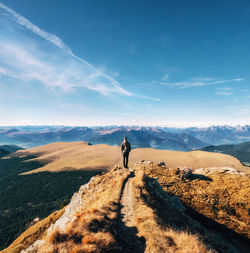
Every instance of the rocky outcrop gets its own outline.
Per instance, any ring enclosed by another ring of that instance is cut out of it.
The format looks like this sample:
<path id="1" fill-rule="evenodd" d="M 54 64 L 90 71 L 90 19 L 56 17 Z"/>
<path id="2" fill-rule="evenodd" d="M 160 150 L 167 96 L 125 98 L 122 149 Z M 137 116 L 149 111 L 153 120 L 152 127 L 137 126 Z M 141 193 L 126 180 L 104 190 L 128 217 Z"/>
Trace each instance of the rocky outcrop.
<path id="1" fill-rule="evenodd" d="M 148 178 L 147 181 L 148 190 L 153 194 L 160 200 L 170 205 L 175 209 L 183 213 L 186 209 L 186 208 L 182 203 L 178 197 L 179 196 L 169 194 L 165 192 L 159 183 L 157 179 L 154 179 Z"/>
<path id="2" fill-rule="evenodd" d="M 200 168 L 195 170 L 194 173 L 208 175 L 212 173 L 227 174 L 233 174 L 242 175 L 246 175 L 246 173 L 242 172 L 239 171 L 234 168 L 228 167 L 210 167 L 208 168 Z"/>

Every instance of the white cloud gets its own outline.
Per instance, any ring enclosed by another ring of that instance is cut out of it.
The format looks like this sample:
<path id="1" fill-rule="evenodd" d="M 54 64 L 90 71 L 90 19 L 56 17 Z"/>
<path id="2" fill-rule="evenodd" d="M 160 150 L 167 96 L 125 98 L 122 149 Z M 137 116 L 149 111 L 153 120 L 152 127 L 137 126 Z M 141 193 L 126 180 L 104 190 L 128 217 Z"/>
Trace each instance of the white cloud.
<path id="1" fill-rule="evenodd" d="M 235 78 L 234 81 L 241 82 L 239 81 L 244 81 L 244 78 Z"/>
<path id="2" fill-rule="evenodd" d="M 20 77 L 14 74 L 9 72 L 5 69 L 0 66 L 0 72 L 2 75 L 11 77 L 19 79 L 18 78 Z"/>
<path id="3" fill-rule="evenodd" d="M 39 81 L 48 86 L 58 86 L 65 90 L 75 87 L 84 87 L 98 92 L 104 95 L 108 95 L 114 93 L 128 96 L 132 96 L 133 94 L 122 88 L 120 84 L 116 80 L 97 69 L 92 65 L 83 59 L 75 55 L 69 47 L 63 43 L 61 39 L 55 35 L 47 32 L 41 29 L 22 16 L 18 14 L 7 6 L 0 2 L 0 9 L 4 10 L 7 14 L 7 18 L 11 20 L 15 30 L 16 26 L 20 25 L 49 42 L 60 49 L 64 53 L 57 53 L 53 52 L 53 56 L 47 52 L 40 49 L 36 44 L 39 43 L 37 39 L 32 42 L 31 36 L 25 41 L 17 40 L 7 41 L 0 37 L 0 46 L 1 50 L 0 57 L 0 74 L 14 78 L 18 78 L 26 82 L 29 81 Z M 7 27 L 3 28 L 8 32 Z"/>
<path id="4" fill-rule="evenodd" d="M 205 77 L 207 78 L 193 78 L 188 81 L 180 82 L 166 82 L 160 81 L 159 83 L 165 86 L 176 88 L 182 88 L 201 87 L 205 86 L 221 84 L 233 82 L 240 82 L 244 80 L 243 78 L 228 79 L 222 80 L 218 80 Z"/>
<path id="5" fill-rule="evenodd" d="M 229 96 L 233 93 L 229 91 L 227 91 L 229 92 L 225 91 L 217 91 L 216 94 L 220 95 Z"/>
<path id="6" fill-rule="evenodd" d="M 0 8 L 4 9 L 4 10 L 12 16 L 12 18 L 14 18 L 17 23 L 23 26 L 34 33 L 45 39 L 49 41 L 60 48 L 64 49 L 70 53 L 72 54 L 72 53 L 71 49 L 64 44 L 62 40 L 55 35 L 47 32 L 41 29 L 37 26 L 32 23 L 28 20 L 11 9 L 2 3 L 0 1 Z"/>
<path id="7" fill-rule="evenodd" d="M 232 93 L 233 88 L 229 87 L 225 87 L 218 89 L 216 92 L 217 95 L 229 96 L 232 95 L 233 91 Z"/>
<path id="8" fill-rule="evenodd" d="M 224 87 L 220 89 L 225 90 L 230 91 L 234 89 L 230 87 L 229 87 Z"/>

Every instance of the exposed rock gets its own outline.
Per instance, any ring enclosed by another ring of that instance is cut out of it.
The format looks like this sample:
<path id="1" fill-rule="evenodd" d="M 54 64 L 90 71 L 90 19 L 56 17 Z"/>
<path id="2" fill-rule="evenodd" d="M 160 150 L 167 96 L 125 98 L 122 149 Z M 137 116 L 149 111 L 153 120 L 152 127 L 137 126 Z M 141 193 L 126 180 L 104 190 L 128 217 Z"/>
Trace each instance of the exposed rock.
<path id="1" fill-rule="evenodd" d="M 166 168 L 165 162 L 164 161 L 160 161 L 158 164 L 158 166 L 165 167 Z"/>
<path id="2" fill-rule="evenodd" d="M 137 161 L 136 160 L 135 165 L 143 164 L 150 165 L 154 163 L 150 160 L 140 160 L 142 161 Z"/>
<path id="3" fill-rule="evenodd" d="M 191 178 L 193 174 L 192 169 L 191 169 L 187 167 L 178 166 L 177 169 L 176 174 L 179 175 L 182 180 L 189 178 Z"/>
<path id="4" fill-rule="evenodd" d="M 36 241 L 25 250 L 22 250 L 21 253 L 32 253 L 37 252 L 37 249 L 41 247 L 45 242 L 44 240 L 38 240 Z"/>
<path id="5" fill-rule="evenodd" d="M 182 203 L 178 197 L 179 196 L 173 195 L 171 195 L 165 192 L 159 183 L 157 179 L 149 179 L 147 183 L 149 187 L 151 192 L 153 193 L 159 198 L 163 200 L 167 203 L 168 203 L 173 207 L 178 210 L 178 211 L 183 212 L 187 209 L 186 208 Z"/>
<path id="6" fill-rule="evenodd" d="M 35 217 L 37 218 L 33 219 L 33 222 L 37 222 L 41 219 L 39 217 Z"/>
<path id="7" fill-rule="evenodd" d="M 195 170 L 194 173 L 199 174 L 201 174 L 208 175 L 208 174 L 216 172 L 220 174 L 233 174 L 246 175 L 246 173 L 240 172 L 237 170 L 233 168 L 229 167 L 211 167 L 209 168 L 200 168 Z"/>
<path id="8" fill-rule="evenodd" d="M 190 178 L 192 175 L 193 174 L 191 169 L 189 168 L 184 168 L 183 170 L 183 174 L 181 176 L 182 179 L 186 178 Z"/>

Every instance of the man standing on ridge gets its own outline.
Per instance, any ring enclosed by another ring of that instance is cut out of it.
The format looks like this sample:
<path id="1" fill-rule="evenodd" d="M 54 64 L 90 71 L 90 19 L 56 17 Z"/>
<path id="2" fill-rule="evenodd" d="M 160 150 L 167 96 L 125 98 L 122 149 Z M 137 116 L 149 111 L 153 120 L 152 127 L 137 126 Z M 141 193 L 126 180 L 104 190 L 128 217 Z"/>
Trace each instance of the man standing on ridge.
<path id="1" fill-rule="evenodd" d="M 127 141 L 127 137 L 124 137 L 124 140 L 121 144 L 121 150 L 123 154 L 123 166 L 124 168 L 128 168 L 128 161 L 129 153 L 131 150 L 131 146 L 129 142 Z"/>

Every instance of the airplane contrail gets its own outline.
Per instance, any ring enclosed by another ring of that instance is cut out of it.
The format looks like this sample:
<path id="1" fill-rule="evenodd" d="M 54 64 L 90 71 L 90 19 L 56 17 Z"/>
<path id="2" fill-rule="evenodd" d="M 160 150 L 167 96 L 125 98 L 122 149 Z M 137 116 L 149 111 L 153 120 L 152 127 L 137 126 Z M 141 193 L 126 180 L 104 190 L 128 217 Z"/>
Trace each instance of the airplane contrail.
<path id="1" fill-rule="evenodd" d="M 37 26 L 32 23 L 21 15 L 17 13 L 7 6 L 1 2 L 0 3 L 0 8 L 4 9 L 7 12 L 12 15 L 13 18 L 15 19 L 17 23 L 23 26 L 34 33 L 50 42 L 60 48 L 67 52 L 70 55 L 81 62 L 87 65 L 88 67 L 99 75 L 109 80 L 114 87 L 117 88 L 120 93 L 127 96 L 132 96 L 133 94 L 129 92 L 122 88 L 120 84 L 116 80 L 109 76 L 98 70 L 92 65 L 83 59 L 75 55 L 72 51 L 60 38 L 55 35 L 41 29 Z"/>

